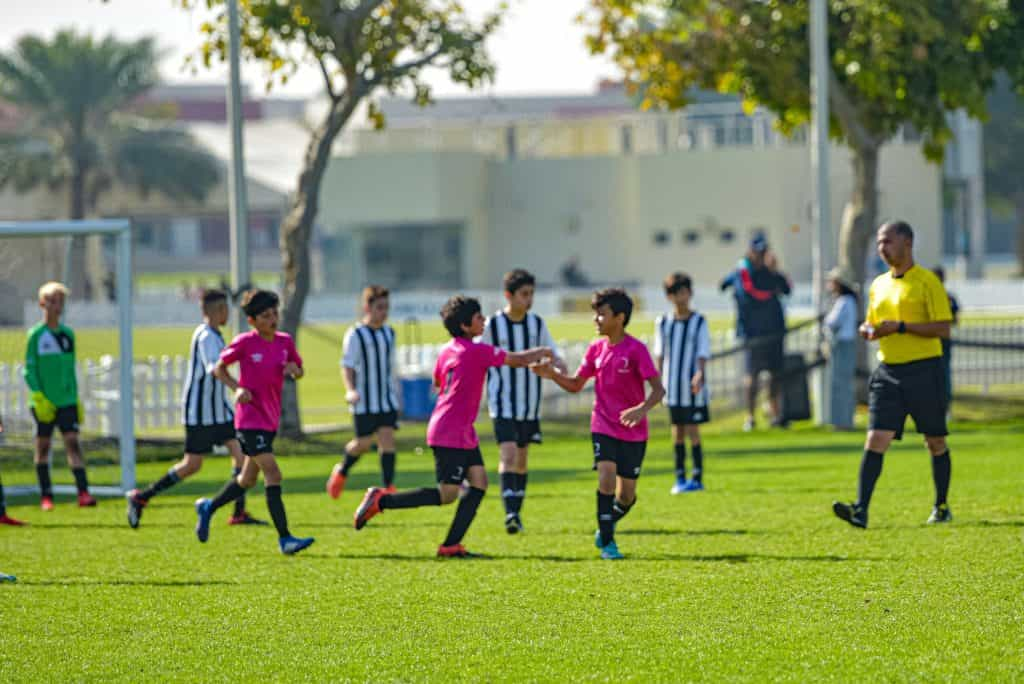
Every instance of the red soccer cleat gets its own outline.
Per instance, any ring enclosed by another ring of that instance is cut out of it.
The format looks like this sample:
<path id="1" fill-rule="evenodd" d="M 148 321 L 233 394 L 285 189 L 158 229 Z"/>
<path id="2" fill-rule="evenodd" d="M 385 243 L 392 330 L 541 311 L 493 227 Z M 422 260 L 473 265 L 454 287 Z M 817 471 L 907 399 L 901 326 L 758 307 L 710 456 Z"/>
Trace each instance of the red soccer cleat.
<path id="1" fill-rule="evenodd" d="M 88 492 L 80 492 L 77 499 L 79 507 L 95 507 L 97 504 L 97 500 Z"/>
<path id="2" fill-rule="evenodd" d="M 52 511 L 54 508 L 54 503 L 52 497 L 48 496 L 42 496 L 40 500 L 40 506 L 43 511 Z"/>
<path id="3" fill-rule="evenodd" d="M 244 511 L 240 514 L 231 516 L 228 521 L 228 525 L 250 525 L 265 526 L 269 524 L 266 521 L 255 518 L 250 515 L 248 511 Z"/>
<path id="4" fill-rule="evenodd" d="M 397 492 L 397 489 L 394 484 L 391 484 L 383 488 L 384 495 L 385 494 L 393 494 Z"/>
<path id="5" fill-rule="evenodd" d="M 0 525 L 19 526 L 27 525 L 24 521 L 17 520 L 9 516 L 5 513 L 6 514 L 0 515 Z"/>
<path id="6" fill-rule="evenodd" d="M 346 483 L 346 477 L 336 465 L 326 483 L 326 490 L 329 496 L 333 499 L 337 499 L 343 491 Z"/>
<path id="7" fill-rule="evenodd" d="M 437 552 L 437 557 L 442 558 L 470 558 L 479 557 L 478 554 L 470 553 L 461 543 L 447 546 L 440 545 Z"/>
<path id="8" fill-rule="evenodd" d="M 384 490 L 376 487 L 372 487 L 367 489 L 362 501 L 356 510 L 354 516 L 354 526 L 356 530 L 361 530 L 371 518 L 380 513 L 381 509 L 379 505 L 380 500 L 385 494 Z"/>

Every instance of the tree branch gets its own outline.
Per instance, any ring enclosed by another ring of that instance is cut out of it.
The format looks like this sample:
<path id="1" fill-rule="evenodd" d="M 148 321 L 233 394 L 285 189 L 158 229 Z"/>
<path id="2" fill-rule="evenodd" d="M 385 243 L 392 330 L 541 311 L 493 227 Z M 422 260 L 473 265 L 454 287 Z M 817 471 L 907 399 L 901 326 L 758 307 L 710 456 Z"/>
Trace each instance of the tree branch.
<path id="1" fill-rule="evenodd" d="M 325 87 L 329 97 L 333 102 L 337 102 L 339 98 L 334 89 L 332 78 L 323 59 L 322 55 L 316 54 L 316 58 L 325 82 Z"/>
<path id="2" fill-rule="evenodd" d="M 404 76 L 410 72 L 431 64 L 436 59 L 445 52 L 444 46 L 440 46 L 419 59 L 411 60 L 403 64 L 399 64 L 388 70 L 387 75 L 388 79 L 398 79 Z M 371 83 L 376 84 L 381 81 L 380 76 L 375 76 Z"/>
<path id="3" fill-rule="evenodd" d="M 853 143 L 857 147 L 877 147 L 879 143 L 878 139 L 868 131 L 861 121 L 856 106 L 851 99 L 845 88 L 839 81 L 831 66 L 829 70 L 829 99 L 836 114 Z"/>

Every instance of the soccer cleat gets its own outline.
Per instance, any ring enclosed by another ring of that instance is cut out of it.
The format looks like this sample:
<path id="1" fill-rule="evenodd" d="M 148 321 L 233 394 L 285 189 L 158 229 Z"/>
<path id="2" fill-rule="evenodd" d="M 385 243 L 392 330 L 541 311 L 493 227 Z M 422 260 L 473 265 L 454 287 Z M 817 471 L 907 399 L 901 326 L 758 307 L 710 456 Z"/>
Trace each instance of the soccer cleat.
<path id="1" fill-rule="evenodd" d="M 332 470 L 331 474 L 328 479 L 326 485 L 326 490 L 328 494 L 332 499 L 336 499 L 340 496 L 344 489 L 346 481 L 346 477 L 336 465 Z"/>
<path id="2" fill-rule="evenodd" d="M 146 501 L 138 497 L 139 489 L 134 489 L 126 494 L 127 504 L 127 519 L 129 524 L 132 529 L 138 528 L 142 513 L 143 508 L 147 505 Z"/>
<path id="3" fill-rule="evenodd" d="M 316 539 L 313 538 L 280 537 L 279 544 L 281 552 L 286 555 L 293 555 L 307 548 L 313 544 Z"/>
<path id="4" fill-rule="evenodd" d="M 839 518 L 858 528 L 866 528 L 868 523 L 868 513 L 865 508 L 853 503 L 834 502 L 832 508 L 835 515 Z"/>
<path id="5" fill-rule="evenodd" d="M 213 513 L 210 499 L 202 498 L 195 501 L 195 508 L 198 518 L 195 530 L 198 540 L 203 543 L 207 542 L 209 535 L 210 521 Z"/>
<path id="6" fill-rule="evenodd" d="M 755 422 L 753 418 L 747 418 L 744 422 L 742 430 L 745 432 L 751 432 L 755 430 L 756 426 Z"/>
<path id="7" fill-rule="evenodd" d="M 384 494 L 392 494 L 398 491 L 394 484 L 386 485 L 382 490 Z"/>
<path id="8" fill-rule="evenodd" d="M 23 521 L 15 519 L 5 513 L 2 515 L 0 515 L 0 525 L 17 526 L 22 526 L 28 524 Z"/>
<path id="9" fill-rule="evenodd" d="M 40 506 L 43 511 L 52 511 L 54 508 L 54 504 L 53 500 L 51 496 L 42 496 L 40 500 Z"/>
<path id="10" fill-rule="evenodd" d="M 263 520 L 258 519 L 251 516 L 248 511 L 244 511 L 240 514 L 231 516 L 228 521 L 228 525 L 248 525 L 267 526 L 269 523 Z"/>
<path id="11" fill-rule="evenodd" d="M 523 525 L 518 513 L 510 513 L 506 515 L 505 524 L 506 532 L 511 535 L 523 531 Z"/>
<path id="12" fill-rule="evenodd" d="M 3 573 L 0 573 L 0 582 L 9 582 L 13 583 L 17 581 L 16 576 Z"/>
<path id="13" fill-rule="evenodd" d="M 440 545 L 437 551 L 437 557 L 442 558 L 477 558 L 481 556 L 479 554 L 475 554 L 469 551 L 460 543 L 448 546 Z"/>
<path id="14" fill-rule="evenodd" d="M 686 487 L 689 481 L 684 478 L 678 478 L 670 491 L 671 495 L 676 495 L 687 491 Z"/>
<path id="15" fill-rule="evenodd" d="M 604 560 L 620 560 L 624 558 L 623 554 L 619 550 L 615 541 L 614 540 L 602 547 L 600 557 Z"/>
<path id="16" fill-rule="evenodd" d="M 80 492 L 77 497 L 78 507 L 95 507 L 97 504 L 97 500 L 88 492 Z"/>
<path id="17" fill-rule="evenodd" d="M 683 485 L 682 492 L 690 492 L 703 491 L 704 487 L 701 481 L 697 480 L 689 480 Z"/>
<path id="18" fill-rule="evenodd" d="M 356 510 L 354 516 L 354 526 L 356 530 L 361 530 L 370 519 L 381 512 L 379 502 L 384 493 L 382 489 L 375 487 L 368 488 L 359 506 Z"/>
<path id="19" fill-rule="evenodd" d="M 948 504 L 941 504 L 934 507 L 932 512 L 927 521 L 928 524 L 939 524 L 952 522 L 953 518 L 951 511 Z"/>

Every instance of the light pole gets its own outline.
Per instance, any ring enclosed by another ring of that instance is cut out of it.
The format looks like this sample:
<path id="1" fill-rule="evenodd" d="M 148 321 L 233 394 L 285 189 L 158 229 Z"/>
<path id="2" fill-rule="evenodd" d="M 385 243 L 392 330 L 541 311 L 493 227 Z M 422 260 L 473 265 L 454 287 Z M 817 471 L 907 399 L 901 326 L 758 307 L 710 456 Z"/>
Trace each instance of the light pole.
<path id="1" fill-rule="evenodd" d="M 228 0 L 229 44 L 229 79 L 227 87 L 227 117 L 231 132 L 231 167 L 228 179 L 229 199 L 231 286 L 237 292 L 242 285 L 250 281 L 250 259 L 248 241 L 247 199 L 243 144 L 241 84 L 240 77 L 240 26 L 237 0 Z M 240 333 L 245 330 L 246 318 L 240 308 L 235 307 L 233 316 L 235 333 Z"/>

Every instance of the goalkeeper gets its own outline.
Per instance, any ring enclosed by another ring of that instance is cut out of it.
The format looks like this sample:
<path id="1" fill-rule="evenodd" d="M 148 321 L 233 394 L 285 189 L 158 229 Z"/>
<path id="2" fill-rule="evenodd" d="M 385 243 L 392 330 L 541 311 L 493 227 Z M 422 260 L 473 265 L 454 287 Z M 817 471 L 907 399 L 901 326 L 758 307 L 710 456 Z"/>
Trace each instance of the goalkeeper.
<path id="1" fill-rule="evenodd" d="M 89 494 L 85 465 L 78 437 L 82 408 L 78 398 L 75 362 L 75 339 L 72 330 L 60 322 L 68 290 L 61 282 L 46 282 L 38 291 L 38 301 L 43 313 L 43 321 L 28 331 L 24 377 L 31 392 L 31 409 L 37 425 L 34 460 L 41 493 L 41 507 L 45 512 L 54 508 L 49 466 L 49 458 L 51 439 L 55 426 L 61 430 L 68 462 L 78 490 L 78 505 L 82 507 L 95 506 L 97 501 Z"/>

